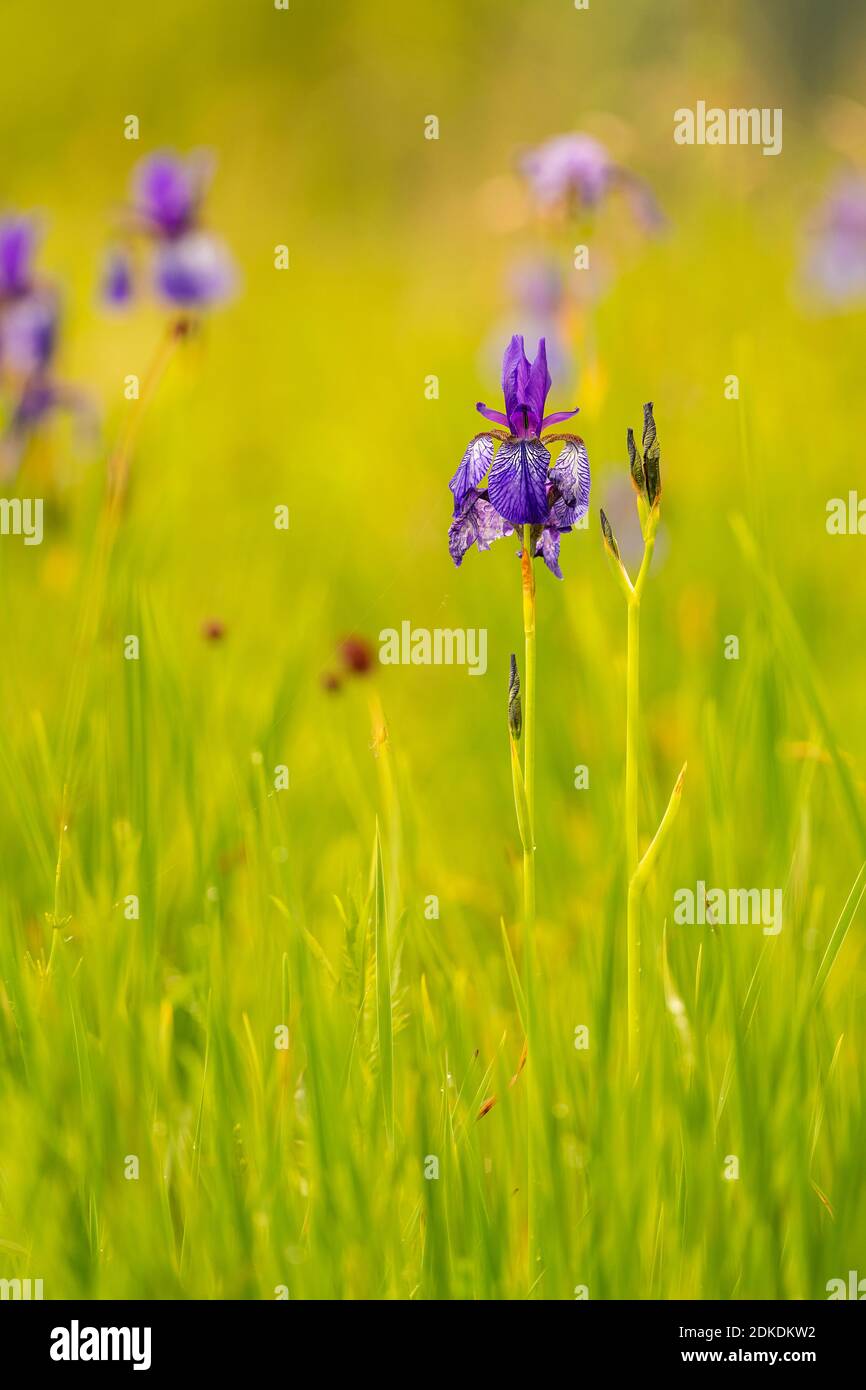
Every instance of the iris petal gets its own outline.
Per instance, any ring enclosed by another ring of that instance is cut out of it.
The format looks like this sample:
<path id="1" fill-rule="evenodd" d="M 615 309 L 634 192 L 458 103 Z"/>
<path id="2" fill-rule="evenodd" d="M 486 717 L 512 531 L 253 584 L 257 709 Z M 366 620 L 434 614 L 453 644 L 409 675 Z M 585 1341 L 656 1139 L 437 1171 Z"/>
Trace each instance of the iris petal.
<path id="1" fill-rule="evenodd" d="M 532 364 L 526 385 L 525 402 L 529 410 L 529 423 L 531 432 L 536 435 L 542 427 L 545 403 L 552 383 L 547 363 L 545 338 L 539 340 L 536 356 Z"/>
<path id="2" fill-rule="evenodd" d="M 490 501 L 501 516 L 514 525 L 542 523 L 547 515 L 546 486 L 550 453 L 538 439 L 511 439 L 502 444 L 490 471 L 488 486 Z"/>
<path id="3" fill-rule="evenodd" d="M 563 576 L 559 563 L 560 539 L 560 531 L 551 527 L 545 527 L 537 541 L 535 553 L 543 558 L 546 565 L 556 578 L 561 580 Z"/>
<path id="4" fill-rule="evenodd" d="M 236 273 L 230 256 L 223 244 L 209 233 L 192 232 L 174 240 L 162 243 L 157 250 L 155 261 L 155 283 L 160 295 L 174 305 L 191 308 L 205 308 L 230 297 L 236 284 Z"/>
<path id="5" fill-rule="evenodd" d="M 504 427 L 509 428 L 509 423 L 505 414 L 492 408 L 479 401 L 476 405 L 476 410 L 489 420 Z"/>
<path id="6" fill-rule="evenodd" d="M 455 565 L 459 567 L 466 552 L 475 544 L 480 551 L 488 550 L 494 540 L 513 534 L 513 527 L 496 511 L 487 498 L 473 488 L 467 494 L 459 511 L 452 520 L 448 537 L 450 554 Z"/>
<path id="7" fill-rule="evenodd" d="M 0 295 L 12 297 L 25 293 L 29 290 L 32 278 L 32 260 L 38 237 L 36 225 L 29 217 L 8 217 L 0 219 Z"/>
<path id="8" fill-rule="evenodd" d="M 58 324 L 58 306 L 56 298 L 49 290 L 29 294 L 12 302 L 11 306 L 4 311 L 1 349 L 4 366 L 23 376 L 28 376 L 47 367 L 54 353 Z"/>
<path id="9" fill-rule="evenodd" d="M 556 424 L 563 422 L 579 413 L 579 408 L 574 408 L 576 409 L 554 412 L 544 418 L 541 423 L 541 429 L 545 429 Z"/>
<path id="10" fill-rule="evenodd" d="M 455 498 L 455 516 L 460 509 L 469 491 L 477 487 L 487 473 L 493 458 L 494 436 L 487 431 L 474 436 L 466 450 L 459 466 L 449 484 Z"/>
<path id="11" fill-rule="evenodd" d="M 187 158 L 181 158 L 168 151 L 151 155 L 139 163 L 133 176 L 133 204 L 155 234 L 173 237 L 191 229 L 195 221 L 199 203 L 212 171 L 210 158 L 203 152 L 197 152 Z"/>
<path id="12" fill-rule="evenodd" d="M 529 378 L 530 366 L 524 350 L 524 340 L 522 335 L 513 335 L 504 354 L 502 374 L 502 383 L 506 415 L 510 421 L 513 414 L 524 402 L 526 384 Z"/>
<path id="13" fill-rule="evenodd" d="M 559 498 L 553 510 L 558 526 L 571 526 L 588 511 L 590 492 L 590 469 L 587 451 L 583 440 L 576 436 L 567 436 L 562 438 L 563 448 L 549 475 L 559 494 Z"/>
<path id="14" fill-rule="evenodd" d="M 133 285 L 132 268 L 128 257 L 121 251 L 115 251 L 108 257 L 104 273 L 102 288 L 102 298 L 109 307 L 118 307 L 127 304 L 133 295 Z"/>

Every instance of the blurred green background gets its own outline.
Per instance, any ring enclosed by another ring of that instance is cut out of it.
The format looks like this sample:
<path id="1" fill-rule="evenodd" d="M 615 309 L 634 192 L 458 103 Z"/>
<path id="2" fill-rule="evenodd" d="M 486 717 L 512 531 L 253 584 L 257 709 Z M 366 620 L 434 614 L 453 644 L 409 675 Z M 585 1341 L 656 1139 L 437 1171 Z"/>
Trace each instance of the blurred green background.
<path id="1" fill-rule="evenodd" d="M 499 920 L 521 965 L 519 862 L 505 727 L 506 666 L 522 639 L 518 566 L 510 540 L 454 569 L 447 554 L 448 482 L 477 423 L 475 400 L 497 404 L 500 348 L 524 327 L 507 286 L 516 261 L 544 252 L 576 295 L 573 245 L 586 242 L 608 271 L 590 307 L 569 301 L 569 373 L 553 382 L 552 408 L 577 404 L 594 474 L 590 527 L 563 539 L 561 585 L 539 566 L 539 955 L 548 1022 L 539 1060 L 542 1265 L 529 1285 L 546 1296 L 813 1298 L 864 1257 L 863 935 L 856 917 L 817 1001 L 812 983 L 865 855 L 859 538 L 826 534 L 825 503 L 857 487 L 865 314 L 816 307 L 798 284 L 810 217 L 838 170 L 866 166 L 865 15 L 853 5 L 631 3 L 577 12 L 566 0 L 423 4 L 157 0 L 136 14 L 97 0 L 39 7 L 8 0 L 3 12 L 2 208 L 39 212 L 46 232 L 39 265 L 64 291 L 61 376 L 88 391 L 101 412 L 100 441 L 82 446 L 59 424 L 29 452 L 14 488 L 47 499 L 43 546 L 0 537 L 0 779 L 0 1277 L 44 1277 L 46 1297 L 421 1297 L 526 1297 L 525 1127 L 521 1084 L 509 1085 L 522 1046 Z M 143 422 L 96 639 L 81 649 L 107 455 L 125 419 L 124 377 L 145 372 L 166 315 L 153 305 L 110 316 L 96 299 L 102 260 L 136 160 L 154 149 L 199 147 L 219 158 L 206 215 L 239 261 L 241 290 L 175 357 Z M 662 448 L 663 538 L 643 614 L 642 825 L 654 826 L 682 761 L 690 762 L 682 811 L 644 919 L 645 1067 L 636 1093 L 623 1077 L 625 985 L 622 814 L 625 612 L 602 555 L 596 507 L 620 514 L 627 425 L 639 427 L 643 401 L 653 399 Z M 538 219 L 517 169 L 521 151 L 568 130 L 589 130 L 652 188 L 669 222 L 663 236 L 642 237 L 621 197 L 589 224 Z M 401 625 L 489 630 L 488 675 L 476 681 L 457 668 L 395 667 L 324 690 L 339 639 Z M 698 881 L 786 888 L 785 930 L 674 928 L 672 889 Z M 784 151 L 676 146 L 672 112 L 696 104 L 784 108 Z M 393 993 L 396 1139 L 384 1130 L 369 866 L 377 816 L 383 839 Z M 737 515 L 756 540 L 752 565 L 734 537 Z M 142 661 L 122 660 L 124 634 L 141 634 Z M 727 1154 L 741 1157 L 739 1182 L 721 1178 Z M 141 920 L 124 920 L 126 894 L 140 895 Z M 273 767 L 289 767 L 289 791 L 273 791 Z M 740 636 L 740 661 L 723 659 L 726 635 Z M 123 139 L 126 115 L 139 116 L 140 141 Z M 589 1052 L 572 1047 L 578 1024 L 590 1026 Z M 276 505 L 290 507 L 289 532 L 273 528 Z M 140 1156 L 140 1180 L 124 1179 L 126 1155 Z M 225 624 L 220 642 L 201 636 L 206 619 Z M 589 790 L 574 790 L 575 765 L 589 766 Z M 424 1156 L 441 1159 L 439 1180 L 424 1179 Z M 290 269 L 274 270 L 276 245 L 289 246 Z"/>

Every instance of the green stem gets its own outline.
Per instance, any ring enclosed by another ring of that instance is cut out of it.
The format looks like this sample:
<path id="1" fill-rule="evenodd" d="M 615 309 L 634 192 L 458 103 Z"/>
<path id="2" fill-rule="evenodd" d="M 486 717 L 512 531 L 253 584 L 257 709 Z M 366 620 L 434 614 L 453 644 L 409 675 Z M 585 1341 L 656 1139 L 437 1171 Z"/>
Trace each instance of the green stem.
<path id="1" fill-rule="evenodd" d="M 653 556 L 655 540 L 655 523 L 645 527 L 644 554 L 634 586 L 628 594 L 626 752 L 625 802 L 627 873 L 627 1019 L 629 1073 L 634 1079 L 639 1068 L 640 1052 L 640 884 L 635 880 L 639 864 L 638 746 L 640 645 L 640 606 L 643 589 Z"/>
<path id="2" fill-rule="evenodd" d="M 526 996 L 527 1068 L 527 1132 L 528 1270 L 530 1295 L 537 1279 L 539 1253 L 537 1249 L 535 1176 L 535 1113 L 534 1098 L 539 1064 L 535 1034 L 535 928 L 536 906 L 535 863 L 535 757 L 536 673 L 536 615 L 535 578 L 531 555 L 531 528 L 527 525 L 523 531 L 522 565 L 523 622 L 525 643 L 523 721 L 524 757 L 524 780 L 528 820 L 528 844 L 524 845 L 523 864 Z"/>
<path id="3" fill-rule="evenodd" d="M 629 1072 L 633 1078 L 639 1065 L 640 985 L 640 901 L 635 877 L 639 856 L 638 819 L 638 745 L 640 598 L 636 590 L 630 598 L 628 606 L 626 744 L 625 801 L 627 873 L 628 890 L 627 903 L 627 1020 Z"/>

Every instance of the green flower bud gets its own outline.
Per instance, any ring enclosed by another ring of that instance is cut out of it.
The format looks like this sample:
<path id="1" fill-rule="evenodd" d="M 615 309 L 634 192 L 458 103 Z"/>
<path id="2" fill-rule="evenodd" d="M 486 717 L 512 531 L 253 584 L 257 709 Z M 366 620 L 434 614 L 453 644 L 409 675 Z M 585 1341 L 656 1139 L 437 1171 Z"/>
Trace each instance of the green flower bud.
<path id="1" fill-rule="evenodd" d="M 627 431 L 627 441 L 630 469 L 633 485 L 639 495 L 643 495 L 645 491 L 645 480 L 640 455 L 636 447 L 633 431 L 630 427 Z"/>
<path id="2" fill-rule="evenodd" d="M 660 446 L 657 439 L 656 428 L 653 416 L 653 405 L 651 401 L 643 406 L 644 419 L 642 443 L 644 452 L 644 470 L 646 482 L 646 493 L 651 509 L 657 502 L 661 493 L 660 466 Z"/>
<path id="3" fill-rule="evenodd" d="M 522 728 L 522 712 L 520 696 L 520 683 L 517 663 L 515 655 L 511 653 L 510 662 L 510 670 L 508 690 L 508 720 L 510 732 L 513 739 L 519 740 Z"/>
<path id="4" fill-rule="evenodd" d="M 600 517 L 603 536 L 605 546 L 608 551 L 617 561 L 621 563 L 618 546 L 609 522 L 603 510 L 600 508 Z"/>

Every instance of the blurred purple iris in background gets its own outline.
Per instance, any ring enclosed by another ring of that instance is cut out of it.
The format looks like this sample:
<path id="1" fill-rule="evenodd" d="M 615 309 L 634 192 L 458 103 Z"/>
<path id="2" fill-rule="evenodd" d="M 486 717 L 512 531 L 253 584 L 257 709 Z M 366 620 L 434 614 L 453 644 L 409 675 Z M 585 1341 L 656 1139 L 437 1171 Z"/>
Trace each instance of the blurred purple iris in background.
<path id="1" fill-rule="evenodd" d="M 861 176 L 844 176 L 833 186 L 812 222 L 810 242 L 805 268 L 806 286 L 832 305 L 841 306 L 866 302 L 866 179 Z"/>
<path id="2" fill-rule="evenodd" d="M 33 284 L 33 271 L 32 264 L 38 237 L 36 225 L 32 218 L 18 216 L 7 216 L 0 219 L 0 306 L 28 293 Z"/>
<path id="3" fill-rule="evenodd" d="M 603 145 L 591 136 L 581 133 L 554 136 L 525 155 L 520 165 L 541 210 L 561 209 L 581 211 L 596 209 L 612 190 L 620 189 L 628 195 L 638 221 L 648 231 L 655 231 L 664 225 L 664 218 L 648 186 L 641 180 L 614 162 Z"/>
<path id="4" fill-rule="evenodd" d="M 0 479 L 15 476 L 29 438 L 59 407 L 87 413 L 86 404 L 81 394 L 56 380 L 53 367 L 58 338 L 60 311 L 59 297 L 54 286 L 37 277 L 33 262 L 39 238 L 37 223 L 30 217 L 10 216 L 0 218 L 0 392 L 6 420 L 0 440 Z"/>
<path id="5" fill-rule="evenodd" d="M 494 540 L 513 534 L 517 527 L 529 526 L 532 555 L 541 556 L 555 577 L 562 578 L 559 562 L 560 538 L 588 511 L 590 474 L 586 448 L 578 435 L 541 433 L 575 415 L 577 408 L 545 414 L 547 398 L 552 384 L 547 365 L 545 338 L 541 338 L 533 363 L 526 356 L 523 337 L 515 334 L 504 353 L 502 380 L 505 410 L 499 411 L 479 402 L 476 409 L 501 428 L 480 433 L 471 440 L 450 485 L 454 498 L 454 513 L 449 532 L 449 551 L 456 566 L 473 544 L 485 551 Z M 563 446 L 553 467 L 547 445 L 555 443 Z"/>
<path id="6" fill-rule="evenodd" d="M 160 298 L 175 308 L 201 311 L 227 300 L 235 289 L 237 278 L 234 262 L 224 243 L 201 224 L 202 203 L 213 172 L 213 161 L 200 151 L 184 158 L 167 151 L 146 157 L 134 170 L 130 203 L 126 209 L 128 242 L 141 237 L 150 245 L 146 279 Z M 102 289 L 104 301 L 111 306 L 123 306 L 133 298 L 139 276 L 130 243 L 111 251 L 105 269 Z"/>

